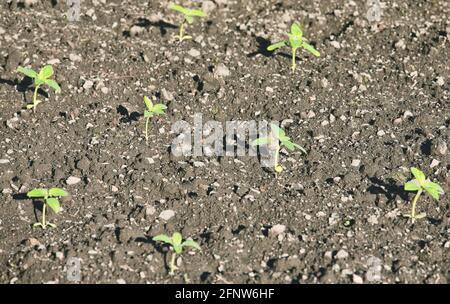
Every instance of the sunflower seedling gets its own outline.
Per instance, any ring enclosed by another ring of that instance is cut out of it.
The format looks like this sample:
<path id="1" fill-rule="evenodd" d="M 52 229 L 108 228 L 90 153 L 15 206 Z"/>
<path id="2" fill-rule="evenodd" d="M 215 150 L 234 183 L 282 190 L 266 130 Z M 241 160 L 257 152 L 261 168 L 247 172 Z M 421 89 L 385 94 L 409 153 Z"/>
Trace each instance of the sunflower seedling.
<path id="1" fill-rule="evenodd" d="M 424 173 L 418 168 L 412 167 L 411 172 L 416 179 L 409 181 L 404 184 L 404 190 L 409 191 L 417 191 L 412 203 L 412 208 L 411 213 L 404 216 L 411 218 L 413 224 L 416 219 L 421 219 L 425 217 L 427 213 L 416 214 L 416 205 L 420 196 L 424 191 L 430 195 L 430 196 L 436 200 L 439 200 L 439 196 L 444 194 L 444 192 L 440 185 L 436 183 L 430 181 L 430 179 L 426 178 Z"/>
<path id="2" fill-rule="evenodd" d="M 267 145 L 274 150 L 275 150 L 274 155 L 274 169 L 277 173 L 281 173 L 283 171 L 283 167 L 279 163 L 279 153 L 282 146 L 285 146 L 288 150 L 293 151 L 297 149 L 306 154 L 306 152 L 304 148 L 297 144 L 292 142 L 289 137 L 286 136 L 285 131 L 274 124 L 271 124 L 271 136 L 263 137 L 258 138 L 252 142 L 252 146 L 258 146 Z"/>
<path id="3" fill-rule="evenodd" d="M 166 113 L 164 111 L 168 108 L 163 104 L 153 104 L 151 100 L 146 96 L 144 96 L 144 102 L 146 106 L 146 109 L 144 113 L 144 117 L 146 120 L 145 131 L 145 135 L 147 143 L 148 143 L 148 125 L 151 118 L 155 115 L 162 115 Z"/>
<path id="4" fill-rule="evenodd" d="M 201 250 L 201 249 L 198 243 L 192 240 L 185 240 L 183 243 L 183 238 L 181 234 L 177 232 L 174 232 L 171 238 L 167 235 L 163 234 L 153 237 L 153 241 L 160 241 L 171 246 L 172 252 L 171 260 L 169 265 L 170 269 L 169 275 L 174 275 L 174 271 L 178 269 L 175 264 L 177 254 L 182 254 L 184 247 L 191 247 L 196 249 Z"/>
<path id="5" fill-rule="evenodd" d="M 30 78 L 33 79 L 35 87 L 33 97 L 33 103 L 26 106 L 27 109 L 33 109 L 34 113 L 36 107 L 41 101 L 37 99 L 38 91 L 41 85 L 46 85 L 52 88 L 57 92 L 61 91 L 60 87 L 56 81 L 50 78 L 54 73 L 53 67 L 50 65 L 46 65 L 38 73 L 32 69 L 28 68 L 18 67 L 17 72 L 21 73 Z"/>
<path id="6" fill-rule="evenodd" d="M 176 35 L 175 38 L 178 38 L 180 42 L 186 39 L 192 39 L 192 36 L 186 35 L 184 35 L 185 25 L 188 24 L 192 24 L 194 21 L 194 17 L 206 17 L 207 15 L 206 13 L 199 9 L 189 9 L 175 4 L 169 7 L 171 9 L 184 15 L 184 19 L 180 26 L 180 30 L 179 35 Z"/>
<path id="7" fill-rule="evenodd" d="M 44 201 L 42 213 L 42 222 L 40 222 L 33 224 L 33 227 L 41 226 L 44 230 L 48 226 L 52 228 L 56 228 L 56 225 L 46 221 L 46 209 L 47 205 L 57 214 L 60 210 L 60 203 L 58 198 L 68 196 L 68 194 L 65 190 L 58 188 L 51 188 L 49 189 L 34 189 L 28 192 L 27 195 L 28 198 L 37 199 L 43 199 Z"/>
<path id="8" fill-rule="evenodd" d="M 288 35 L 289 39 L 278 42 L 268 46 L 267 49 L 269 51 L 273 51 L 282 47 L 287 46 L 292 47 L 292 70 L 295 71 L 296 67 L 296 52 L 298 48 L 303 48 L 311 53 L 316 57 L 320 57 L 320 52 L 317 51 L 313 46 L 306 42 L 307 40 L 303 37 L 303 33 L 298 23 L 294 23 L 291 27 L 291 31 Z"/>

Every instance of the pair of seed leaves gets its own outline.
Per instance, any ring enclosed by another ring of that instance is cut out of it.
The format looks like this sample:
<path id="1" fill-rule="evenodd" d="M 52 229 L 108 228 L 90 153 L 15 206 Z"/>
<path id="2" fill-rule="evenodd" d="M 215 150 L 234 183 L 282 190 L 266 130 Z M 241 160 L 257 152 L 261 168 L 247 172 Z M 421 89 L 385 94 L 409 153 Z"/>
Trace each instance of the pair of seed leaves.
<path id="1" fill-rule="evenodd" d="M 52 188 L 48 189 L 34 189 L 28 192 L 27 195 L 28 198 L 44 199 L 46 204 L 57 214 L 60 210 L 60 203 L 58 199 L 60 197 L 65 197 L 69 195 L 65 190 L 58 188 Z"/>
<path id="2" fill-rule="evenodd" d="M 164 111 L 168 108 L 163 104 L 153 104 L 153 102 L 146 96 L 144 96 L 144 102 L 146 106 L 147 110 L 144 111 L 144 117 L 146 118 L 150 118 L 154 116 L 155 115 L 161 115 L 166 113 Z"/>
<path id="3" fill-rule="evenodd" d="M 178 254 L 182 253 L 184 247 L 191 247 L 196 249 L 201 250 L 201 249 L 197 242 L 196 242 L 192 240 L 185 240 L 183 243 L 183 238 L 181 234 L 177 232 L 175 232 L 171 237 L 167 235 L 163 234 L 153 237 L 153 241 L 161 241 L 168 244 L 172 246 L 175 253 Z"/>
<path id="4" fill-rule="evenodd" d="M 295 23 L 291 25 L 291 31 L 288 35 L 289 39 L 278 42 L 267 47 L 268 52 L 269 51 L 273 51 L 277 49 L 288 45 L 289 46 L 293 49 L 297 49 L 301 47 L 305 49 L 317 57 L 320 57 L 320 52 L 319 52 L 311 45 L 307 43 L 305 38 L 303 36 L 303 32 L 300 27 L 299 23 Z"/>
<path id="5" fill-rule="evenodd" d="M 188 22 L 188 24 L 192 24 L 194 20 L 194 17 L 206 17 L 207 15 L 206 13 L 201 10 L 197 9 L 190 9 L 183 7 L 179 5 L 173 4 L 175 5 L 170 6 L 170 10 L 171 9 L 180 13 L 184 15 L 186 22 Z"/>
<path id="6" fill-rule="evenodd" d="M 286 135 L 285 131 L 274 124 L 270 124 L 271 130 L 272 135 L 281 142 L 281 145 L 284 146 L 291 151 L 294 151 L 296 148 L 306 154 L 307 153 L 305 149 L 299 145 L 295 143 L 293 143 L 290 139 L 290 137 L 286 136 Z M 262 137 L 255 140 L 252 143 L 253 146 L 266 145 L 273 144 L 272 139 L 269 135 L 268 137 Z"/>
<path id="7" fill-rule="evenodd" d="M 417 191 L 422 190 L 428 193 L 432 197 L 436 200 L 439 200 L 439 196 L 444 194 L 442 187 L 436 183 L 430 181 L 420 169 L 412 167 L 411 172 L 415 178 L 412 180 L 405 183 L 404 188 L 405 191 Z"/>
<path id="8" fill-rule="evenodd" d="M 50 65 L 46 65 L 38 73 L 32 69 L 28 68 L 20 67 L 18 67 L 17 72 L 19 72 L 33 79 L 34 80 L 34 84 L 35 86 L 39 86 L 45 84 L 54 89 L 55 91 L 60 92 L 61 90 L 60 86 L 58 84 L 55 80 L 50 79 L 51 75 L 52 77 L 54 73 L 53 67 Z"/>

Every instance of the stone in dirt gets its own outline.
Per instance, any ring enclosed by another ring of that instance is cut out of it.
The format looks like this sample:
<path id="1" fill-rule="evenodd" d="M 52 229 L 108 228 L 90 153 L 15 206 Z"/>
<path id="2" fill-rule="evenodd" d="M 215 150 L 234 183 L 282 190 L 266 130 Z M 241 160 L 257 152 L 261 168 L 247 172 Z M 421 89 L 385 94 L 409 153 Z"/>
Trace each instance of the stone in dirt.
<path id="1" fill-rule="evenodd" d="M 230 70 L 222 63 L 218 65 L 215 70 L 214 73 L 216 76 L 226 77 L 231 75 Z"/>
<path id="2" fill-rule="evenodd" d="M 274 225 L 271 229 L 270 227 L 269 234 L 271 236 L 277 236 L 285 232 L 286 228 L 286 226 L 281 224 L 276 224 L 278 225 Z"/>
<path id="3" fill-rule="evenodd" d="M 73 185 L 77 184 L 82 180 L 78 177 L 70 176 L 66 181 L 67 185 Z"/>
<path id="4" fill-rule="evenodd" d="M 172 210 L 165 210 L 160 213 L 159 218 L 163 219 L 163 220 L 167 221 L 172 218 L 175 214 L 176 213 Z"/>

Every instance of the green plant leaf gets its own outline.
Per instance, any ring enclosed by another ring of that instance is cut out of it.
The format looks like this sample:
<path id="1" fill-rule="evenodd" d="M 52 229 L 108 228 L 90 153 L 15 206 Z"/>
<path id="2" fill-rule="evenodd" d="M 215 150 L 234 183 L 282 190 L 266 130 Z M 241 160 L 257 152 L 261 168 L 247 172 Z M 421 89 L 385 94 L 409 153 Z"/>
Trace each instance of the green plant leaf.
<path id="1" fill-rule="evenodd" d="M 173 232 L 172 239 L 173 243 L 172 243 L 174 246 L 181 245 L 182 241 L 182 235 L 180 233 L 176 232 L 174 234 Z"/>
<path id="2" fill-rule="evenodd" d="M 163 104 L 155 104 L 153 107 L 152 112 L 158 114 L 165 114 L 165 112 L 164 111 L 168 108 Z"/>
<path id="3" fill-rule="evenodd" d="M 144 118 L 149 118 L 153 116 L 153 113 L 149 111 L 144 111 Z"/>
<path id="4" fill-rule="evenodd" d="M 291 25 L 291 29 L 290 29 L 292 34 L 296 36 L 300 36 L 300 39 L 303 35 L 303 33 L 299 24 L 298 23 L 294 23 Z"/>
<path id="5" fill-rule="evenodd" d="M 288 139 L 288 137 L 286 137 L 285 131 L 277 126 L 278 125 L 272 124 L 270 126 L 272 131 L 278 139 L 283 140 L 281 141 Z"/>
<path id="6" fill-rule="evenodd" d="M 48 80 L 45 80 L 45 84 L 46 84 L 50 87 L 54 89 L 56 92 L 60 92 L 61 90 L 60 86 L 58 84 L 55 80 L 50 79 L 46 79 Z"/>
<path id="7" fill-rule="evenodd" d="M 207 15 L 204 11 L 197 9 L 193 9 L 191 10 L 190 10 L 188 14 L 189 16 L 202 17 L 206 17 Z"/>
<path id="8" fill-rule="evenodd" d="M 270 140 L 268 137 L 261 137 L 263 138 L 258 138 L 253 141 L 251 145 L 254 146 L 265 145 L 269 144 Z"/>
<path id="9" fill-rule="evenodd" d="M 59 213 L 60 209 L 60 204 L 58 199 L 56 198 L 48 198 L 46 201 L 47 204 L 56 214 Z"/>
<path id="10" fill-rule="evenodd" d="M 151 111 L 153 107 L 153 104 L 151 100 L 146 96 L 144 96 L 144 102 L 148 110 Z"/>
<path id="11" fill-rule="evenodd" d="M 45 80 L 51 77 L 54 73 L 53 67 L 50 65 L 45 65 L 40 71 L 38 75 L 39 78 L 43 80 Z"/>
<path id="12" fill-rule="evenodd" d="M 49 189 L 49 196 L 52 197 L 64 197 L 70 195 L 65 190 L 58 188 L 53 188 Z"/>
<path id="13" fill-rule="evenodd" d="M 303 41 L 302 46 L 305 49 L 311 53 L 315 56 L 318 57 L 320 57 L 320 52 L 319 52 L 311 45 Z"/>
<path id="14" fill-rule="evenodd" d="M 417 180 L 413 179 L 414 180 L 408 181 L 408 182 L 404 184 L 404 190 L 407 191 L 417 191 L 421 188 Z"/>
<path id="15" fill-rule="evenodd" d="M 439 196 L 444 194 L 444 192 L 441 186 L 436 183 L 429 181 L 427 181 L 424 186 L 425 191 L 431 195 L 434 199 L 439 200 Z"/>
<path id="16" fill-rule="evenodd" d="M 413 175 L 421 186 L 423 186 L 425 182 L 426 178 L 423 172 L 420 170 L 414 167 L 413 167 L 410 169 Z"/>
<path id="17" fill-rule="evenodd" d="M 152 238 L 153 241 L 161 241 L 165 243 L 173 245 L 172 244 L 172 239 L 168 236 L 164 234 L 159 234 L 161 235 L 158 235 Z"/>
<path id="18" fill-rule="evenodd" d="M 188 15 L 189 13 L 189 9 L 183 7 L 179 5 L 174 4 L 170 6 L 170 10 L 171 9 L 175 11 L 179 12 L 185 15 Z"/>
<path id="19" fill-rule="evenodd" d="M 27 197 L 32 198 L 42 198 L 48 195 L 48 190 L 46 189 L 33 189 L 27 193 Z"/>
<path id="20" fill-rule="evenodd" d="M 287 140 L 283 141 L 281 141 L 282 145 L 284 145 L 288 150 L 293 151 L 295 150 L 295 147 L 293 143 Z"/>
<path id="21" fill-rule="evenodd" d="M 201 250 L 201 249 L 198 243 L 192 240 L 187 240 L 182 243 L 183 248 L 184 247 L 191 247 L 196 249 Z"/>
<path id="22" fill-rule="evenodd" d="M 287 42 L 285 39 L 284 41 L 282 41 L 269 45 L 267 48 L 268 51 L 273 51 L 279 48 L 286 46 Z"/>
<path id="23" fill-rule="evenodd" d="M 305 154 L 307 154 L 307 151 L 301 146 L 295 143 L 293 143 L 294 146 L 296 146 L 294 147 L 298 149 Z"/>
<path id="24" fill-rule="evenodd" d="M 182 245 L 180 244 L 178 245 L 173 245 L 173 250 L 174 248 L 175 253 L 179 254 L 182 253 Z"/>
<path id="25" fill-rule="evenodd" d="M 185 20 L 189 23 L 187 24 L 192 24 L 194 22 L 194 18 L 191 16 L 185 16 Z"/>
<path id="26" fill-rule="evenodd" d="M 20 65 L 17 69 L 17 72 L 21 73 L 28 77 L 33 78 L 37 78 L 38 75 L 37 72 L 32 69 L 28 68 L 20 67 Z"/>

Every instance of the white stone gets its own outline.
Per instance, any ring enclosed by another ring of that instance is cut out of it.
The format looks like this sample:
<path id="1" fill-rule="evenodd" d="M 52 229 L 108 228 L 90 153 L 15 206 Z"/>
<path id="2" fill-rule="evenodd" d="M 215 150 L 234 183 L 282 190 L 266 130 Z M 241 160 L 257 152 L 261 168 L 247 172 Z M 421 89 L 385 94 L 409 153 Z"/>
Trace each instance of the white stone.
<path id="1" fill-rule="evenodd" d="M 232 75 L 231 74 L 230 70 L 223 64 L 219 64 L 215 70 L 215 74 L 218 76 L 225 77 Z"/>
<path id="2" fill-rule="evenodd" d="M 440 163 L 441 162 L 435 159 L 433 159 L 430 165 L 430 168 L 433 168 L 439 165 Z"/>
<path id="3" fill-rule="evenodd" d="M 199 57 L 201 55 L 200 51 L 199 51 L 196 49 L 193 48 L 189 50 L 188 54 L 193 57 Z"/>
<path id="4" fill-rule="evenodd" d="M 269 233 L 269 235 L 273 236 L 277 236 L 285 232 L 286 226 L 281 224 L 277 224 L 270 228 Z"/>
<path id="5" fill-rule="evenodd" d="M 8 159 L 0 159 L 0 164 L 6 164 L 10 162 Z"/>
<path id="6" fill-rule="evenodd" d="M 82 61 L 82 57 L 78 55 L 72 53 L 69 55 L 69 59 L 73 62 L 80 62 Z"/>
<path id="7" fill-rule="evenodd" d="M 175 214 L 176 213 L 172 210 L 166 210 L 162 211 L 159 215 L 159 219 L 160 218 L 167 221 L 172 218 Z"/>
<path id="8" fill-rule="evenodd" d="M 349 256 L 348 252 L 342 249 L 338 251 L 336 255 L 336 258 L 339 259 L 345 259 Z"/>
<path id="9" fill-rule="evenodd" d="M 359 159 L 353 159 L 351 165 L 353 167 L 359 167 L 361 163 L 361 160 Z"/>
<path id="10" fill-rule="evenodd" d="M 66 181 L 67 185 L 73 185 L 77 184 L 82 180 L 78 177 L 70 176 Z"/>

